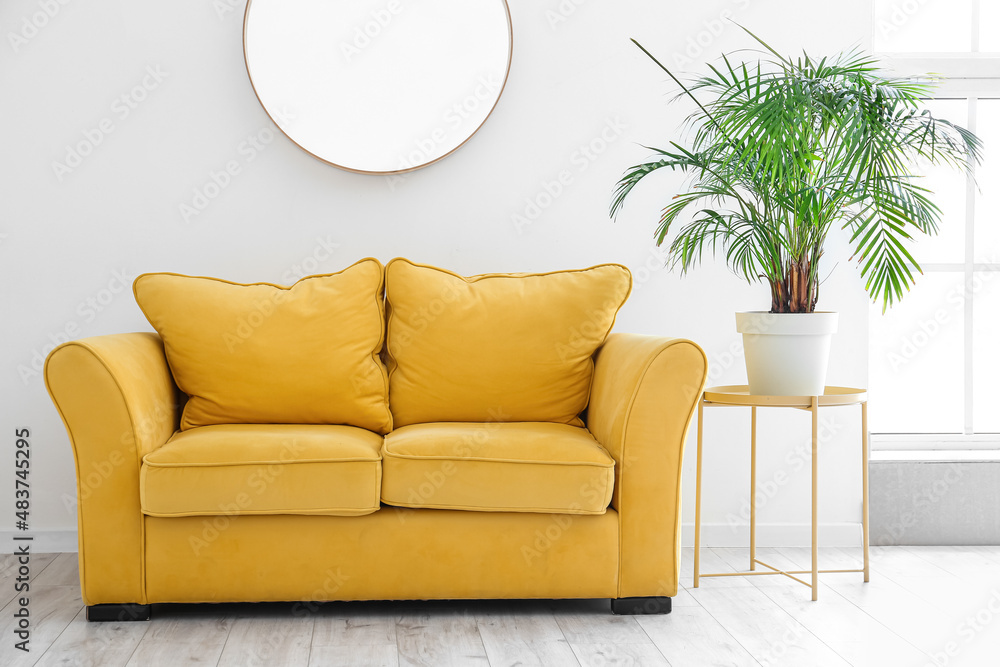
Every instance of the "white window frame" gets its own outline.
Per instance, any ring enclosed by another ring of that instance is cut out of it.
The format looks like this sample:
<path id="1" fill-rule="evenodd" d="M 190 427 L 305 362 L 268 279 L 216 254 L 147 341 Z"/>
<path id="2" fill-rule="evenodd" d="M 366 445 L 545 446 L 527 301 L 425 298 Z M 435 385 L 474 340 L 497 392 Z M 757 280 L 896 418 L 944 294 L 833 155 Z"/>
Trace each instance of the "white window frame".
<path id="1" fill-rule="evenodd" d="M 978 101 L 985 99 L 1000 99 L 1000 53 L 979 53 L 979 9 L 981 0 L 973 0 L 971 24 L 971 53 L 875 53 L 892 71 L 905 75 L 932 73 L 943 77 L 935 91 L 935 99 L 968 99 L 967 128 L 975 134 L 978 130 Z M 963 432 L 958 434 L 923 433 L 871 433 L 871 447 L 873 451 L 912 450 L 1000 450 L 1000 433 L 975 433 L 973 419 L 974 394 L 973 317 L 976 298 L 964 299 L 963 310 Z M 966 184 L 965 238 L 964 261 L 960 263 L 927 263 L 920 266 L 925 273 L 959 273 L 963 275 L 967 295 L 973 294 L 973 279 L 977 272 L 1000 272 L 1000 257 L 991 263 L 975 262 L 975 227 L 976 183 L 974 169 Z M 873 30 L 877 29 L 877 19 L 873 0 Z"/>

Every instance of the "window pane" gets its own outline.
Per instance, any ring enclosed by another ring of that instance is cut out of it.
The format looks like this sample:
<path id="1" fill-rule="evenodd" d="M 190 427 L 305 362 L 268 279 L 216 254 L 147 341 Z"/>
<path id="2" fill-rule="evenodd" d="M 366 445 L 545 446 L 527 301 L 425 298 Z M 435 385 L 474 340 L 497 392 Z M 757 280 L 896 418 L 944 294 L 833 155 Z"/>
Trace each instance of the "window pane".
<path id="1" fill-rule="evenodd" d="M 1000 52 L 1000 3 L 995 0 L 981 0 L 980 4 L 979 27 L 979 37 L 980 41 L 979 50 L 982 52 Z"/>
<path id="2" fill-rule="evenodd" d="M 915 166 L 915 173 L 924 176 L 917 184 L 932 191 L 930 199 L 943 210 L 938 235 L 930 236 L 916 234 L 913 254 L 918 263 L 962 263 L 965 259 L 966 218 L 967 206 L 966 176 L 962 170 L 947 166 L 936 166 L 922 163 Z M 935 116 L 955 123 L 964 127 L 968 126 L 968 99 L 942 99 L 925 101 L 924 105 Z"/>
<path id="3" fill-rule="evenodd" d="M 962 273 L 949 273 L 919 275 L 917 283 L 901 302 L 882 315 L 881 306 L 873 305 L 870 315 L 870 366 L 871 430 L 878 433 L 962 433 L 964 416 L 963 367 L 964 301 Z"/>
<path id="4" fill-rule="evenodd" d="M 874 49 L 880 52 L 906 52 L 917 53 L 940 52 L 971 52 L 972 12 L 972 0 L 874 0 Z"/>
<path id="5" fill-rule="evenodd" d="M 978 101 L 977 120 L 977 135 L 984 141 L 984 159 L 976 174 L 977 183 L 975 237 L 975 262 L 1000 263 L 1000 196 L 997 186 L 1000 181 L 1000 99 L 982 99 Z"/>
<path id="6" fill-rule="evenodd" d="M 1000 272 L 975 272 L 972 287 L 973 299 L 973 353 L 974 357 L 973 382 L 973 426 L 976 433 L 1000 433 Z"/>

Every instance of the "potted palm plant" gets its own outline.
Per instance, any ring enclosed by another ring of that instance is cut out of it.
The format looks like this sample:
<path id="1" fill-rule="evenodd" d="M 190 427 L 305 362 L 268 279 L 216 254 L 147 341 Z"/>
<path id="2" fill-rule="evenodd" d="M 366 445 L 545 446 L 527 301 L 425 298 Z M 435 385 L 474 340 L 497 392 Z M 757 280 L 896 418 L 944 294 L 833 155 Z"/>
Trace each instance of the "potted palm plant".
<path id="1" fill-rule="evenodd" d="M 934 89 L 929 79 L 889 77 L 880 72 L 876 59 L 855 50 L 820 60 L 805 54 L 795 59 L 785 58 L 747 30 L 761 46 L 759 60 L 735 64 L 726 56 L 705 75 L 684 83 L 637 42 L 631 40 L 682 88 L 677 97 L 692 100 L 696 107 L 685 123 L 692 137 L 687 146 L 671 141 L 667 149 L 653 148 L 655 159 L 628 169 L 616 186 L 610 212 L 615 217 L 633 188 L 649 174 L 665 168 L 689 174 L 689 186 L 672 198 L 662 212 L 655 235 L 658 245 L 679 225 L 669 245 L 668 262 L 685 272 L 700 261 L 705 251 L 724 253 L 729 268 L 749 282 L 766 282 L 771 294 L 770 310 L 737 314 L 737 329 L 743 333 L 750 392 L 759 394 L 814 395 L 823 393 L 830 340 L 837 327 L 836 314 L 816 311 L 820 285 L 819 264 L 828 234 L 835 224 L 848 230 L 855 259 L 869 295 L 885 309 L 901 298 L 920 270 L 910 251 L 917 236 L 937 233 L 941 212 L 913 169 L 916 163 L 945 164 L 968 170 L 980 159 L 981 143 L 969 130 L 934 116 L 920 104 Z M 694 211 L 684 223 L 677 222 L 686 211 Z"/>

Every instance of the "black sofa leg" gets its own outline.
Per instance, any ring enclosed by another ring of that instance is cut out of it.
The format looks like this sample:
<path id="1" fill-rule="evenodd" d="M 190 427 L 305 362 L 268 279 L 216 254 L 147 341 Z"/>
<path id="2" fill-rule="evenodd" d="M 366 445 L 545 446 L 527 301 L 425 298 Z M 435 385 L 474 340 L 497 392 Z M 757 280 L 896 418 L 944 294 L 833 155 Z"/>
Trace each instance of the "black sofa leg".
<path id="1" fill-rule="evenodd" d="M 613 614 L 626 615 L 669 614 L 672 609 L 672 598 L 655 596 L 656 597 L 634 597 L 611 599 L 611 609 Z"/>
<path id="2" fill-rule="evenodd" d="M 130 604 L 100 604 L 87 607 L 87 620 L 91 622 L 139 621 L 148 621 L 150 618 L 150 605 Z"/>

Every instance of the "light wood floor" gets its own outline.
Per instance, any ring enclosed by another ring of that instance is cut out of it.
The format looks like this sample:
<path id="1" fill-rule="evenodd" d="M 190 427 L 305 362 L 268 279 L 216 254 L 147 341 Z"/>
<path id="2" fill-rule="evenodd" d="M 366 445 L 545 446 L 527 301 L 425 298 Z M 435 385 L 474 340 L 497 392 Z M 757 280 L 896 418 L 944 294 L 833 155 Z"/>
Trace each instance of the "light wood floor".
<path id="1" fill-rule="evenodd" d="M 11 556 L 0 557 L 0 665 L 178 666 L 183 665 L 256 666 L 385 665 L 442 667 L 448 665 L 649 665 L 698 666 L 787 665 L 797 667 L 844 665 L 889 667 L 1000 666 L 1000 547 L 873 547 L 871 583 L 865 584 L 859 574 L 823 574 L 819 602 L 810 602 L 808 589 L 783 577 L 723 578 L 705 580 L 699 589 L 691 588 L 692 550 L 684 550 L 682 584 L 670 616 L 611 616 L 607 600 L 372 603 L 330 603 L 309 614 L 293 614 L 291 604 L 155 606 L 150 623 L 86 623 L 79 591 L 76 554 L 34 555 L 30 613 L 32 621 L 31 653 L 15 650 L 13 630 L 14 564 Z M 703 551 L 703 573 L 744 567 L 747 550 L 715 549 Z M 809 565 L 808 549 L 760 550 L 759 557 L 779 567 L 802 570 Z M 857 554 L 850 550 L 822 549 L 822 568 L 857 567 Z"/>

